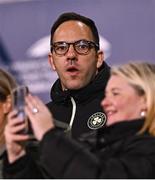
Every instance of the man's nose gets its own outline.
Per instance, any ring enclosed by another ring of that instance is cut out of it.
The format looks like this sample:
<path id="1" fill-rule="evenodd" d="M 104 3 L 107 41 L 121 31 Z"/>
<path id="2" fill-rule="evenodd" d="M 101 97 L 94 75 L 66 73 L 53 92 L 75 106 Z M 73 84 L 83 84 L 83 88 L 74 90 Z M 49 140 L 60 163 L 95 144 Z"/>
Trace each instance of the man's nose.
<path id="1" fill-rule="evenodd" d="M 68 57 L 75 57 L 76 56 L 76 52 L 74 48 L 73 44 L 70 44 L 67 54 Z"/>

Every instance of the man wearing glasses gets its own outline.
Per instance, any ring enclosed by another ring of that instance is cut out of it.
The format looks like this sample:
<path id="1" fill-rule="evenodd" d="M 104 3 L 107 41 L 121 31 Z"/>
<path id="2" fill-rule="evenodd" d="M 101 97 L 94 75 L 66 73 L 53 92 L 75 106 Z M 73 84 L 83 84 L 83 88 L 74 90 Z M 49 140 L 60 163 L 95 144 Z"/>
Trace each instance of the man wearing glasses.
<path id="1" fill-rule="evenodd" d="M 65 130 L 74 138 L 78 138 L 84 133 L 100 128 L 105 125 L 106 119 L 105 115 L 100 106 L 100 103 L 102 99 L 104 94 L 104 90 L 110 74 L 110 69 L 104 61 L 104 53 L 100 50 L 99 41 L 99 34 L 94 22 L 88 18 L 75 13 L 70 12 L 60 15 L 59 17 L 55 22 L 51 29 L 51 51 L 49 55 L 49 62 L 53 70 L 57 72 L 59 78 L 54 84 L 51 90 L 51 97 L 52 101 L 47 104 L 48 107 L 52 113 L 56 120 L 63 122 L 67 126 L 64 126 Z"/>
<path id="2" fill-rule="evenodd" d="M 98 32 L 94 22 L 88 18 L 75 13 L 63 13 L 56 21 L 52 27 L 51 32 L 51 51 L 49 54 L 49 61 L 51 68 L 57 72 L 59 78 L 54 84 L 51 90 L 51 97 L 52 101 L 47 104 L 47 105 L 55 120 L 55 125 L 58 127 L 63 128 L 67 135 L 79 140 L 85 144 L 85 140 L 93 139 L 92 137 L 96 136 L 96 129 L 102 128 L 106 122 L 106 117 L 100 105 L 102 99 L 103 99 L 105 87 L 110 76 L 110 69 L 104 61 L 104 54 L 100 49 Z M 45 172 L 40 163 L 38 157 L 35 153 L 33 147 L 26 147 L 26 151 L 27 156 L 23 156 L 23 149 L 19 149 L 19 150 L 15 157 L 18 161 L 7 166 L 7 160 L 5 160 L 3 173 L 4 177 L 11 179 L 12 178 L 18 179 L 19 178 L 49 178 L 50 176 Z M 31 111 L 36 115 L 40 111 L 34 106 Z M 94 131 L 90 134 L 93 136 L 88 137 L 90 131 Z M 49 159 L 50 157 L 50 151 L 51 147 L 49 147 Z M 38 146 L 36 146 L 36 150 L 38 150 Z M 62 166 L 61 162 L 57 162 Z"/>

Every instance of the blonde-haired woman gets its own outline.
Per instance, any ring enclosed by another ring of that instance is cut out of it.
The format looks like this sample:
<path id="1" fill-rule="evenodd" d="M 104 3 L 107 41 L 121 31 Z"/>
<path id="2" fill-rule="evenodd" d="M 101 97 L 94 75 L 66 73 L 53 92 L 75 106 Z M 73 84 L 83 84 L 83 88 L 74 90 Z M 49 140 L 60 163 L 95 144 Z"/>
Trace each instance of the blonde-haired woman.
<path id="1" fill-rule="evenodd" d="M 112 113 L 111 111 L 107 110 L 109 107 L 109 101 L 107 101 L 107 99 L 109 100 L 108 93 L 101 103 L 103 107 L 107 113 L 108 119 L 107 124 L 109 125 L 126 119 L 129 121 L 130 119 L 134 119 L 139 117 L 145 117 L 145 120 L 143 125 L 139 133 L 142 133 L 146 131 L 149 131 L 149 133 L 155 136 L 155 65 L 150 63 L 144 62 L 133 62 L 119 66 L 116 66 L 112 68 L 111 73 L 111 77 L 108 83 L 107 90 L 107 91 L 111 92 L 112 96 L 111 97 L 111 101 L 115 101 L 115 97 L 117 98 L 116 101 L 119 108 L 115 108 L 117 109 L 116 113 Z M 136 106 L 136 100 L 135 96 L 134 99 L 131 97 L 127 96 L 128 90 L 127 86 L 123 86 L 125 81 L 127 85 L 133 89 L 138 96 L 137 97 L 141 98 L 141 101 L 137 101 L 138 103 Z M 118 88 L 115 87 L 115 84 L 117 84 Z M 118 98 L 119 96 L 120 100 L 119 102 Z M 133 105 L 131 104 L 129 103 L 133 103 Z"/>
<path id="2" fill-rule="evenodd" d="M 0 68 L 0 165 L 1 167 L 1 162 L 2 158 L 5 148 L 4 130 L 7 121 L 6 118 L 6 117 L 9 112 L 11 109 L 11 90 L 17 86 L 17 84 L 15 80 L 10 73 L 5 70 Z M 0 178 L 1 176 L 1 170 L 0 172 Z"/>

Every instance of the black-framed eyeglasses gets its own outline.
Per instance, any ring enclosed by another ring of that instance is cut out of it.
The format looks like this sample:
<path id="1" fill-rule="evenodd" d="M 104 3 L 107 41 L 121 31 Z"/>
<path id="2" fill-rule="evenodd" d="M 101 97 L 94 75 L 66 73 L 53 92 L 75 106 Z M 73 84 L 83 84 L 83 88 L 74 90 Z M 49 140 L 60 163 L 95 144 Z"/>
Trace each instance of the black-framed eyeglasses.
<path id="1" fill-rule="evenodd" d="M 73 42 L 67 43 L 69 42 L 62 41 L 56 42 L 51 45 L 51 53 L 54 49 L 54 52 L 58 55 L 64 55 L 68 52 L 70 45 L 73 45 L 74 49 L 77 53 L 81 55 L 85 55 L 88 54 L 91 48 L 96 48 L 94 49 L 99 50 L 99 45 L 94 42 L 86 40 L 82 40 L 84 39 Z"/>

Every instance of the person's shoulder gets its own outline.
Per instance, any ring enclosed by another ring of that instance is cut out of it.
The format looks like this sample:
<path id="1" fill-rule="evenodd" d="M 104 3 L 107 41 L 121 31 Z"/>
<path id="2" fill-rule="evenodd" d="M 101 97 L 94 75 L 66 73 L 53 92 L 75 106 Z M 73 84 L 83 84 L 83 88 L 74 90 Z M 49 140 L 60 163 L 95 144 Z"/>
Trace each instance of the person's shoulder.
<path id="1" fill-rule="evenodd" d="M 150 154 L 148 153 L 152 153 L 155 154 L 155 137 L 152 136 L 146 133 L 147 134 L 136 135 L 126 139 L 125 144 L 124 142 L 124 147 L 131 149 L 129 150 L 133 149 L 136 149 L 137 152 L 144 152 Z"/>

